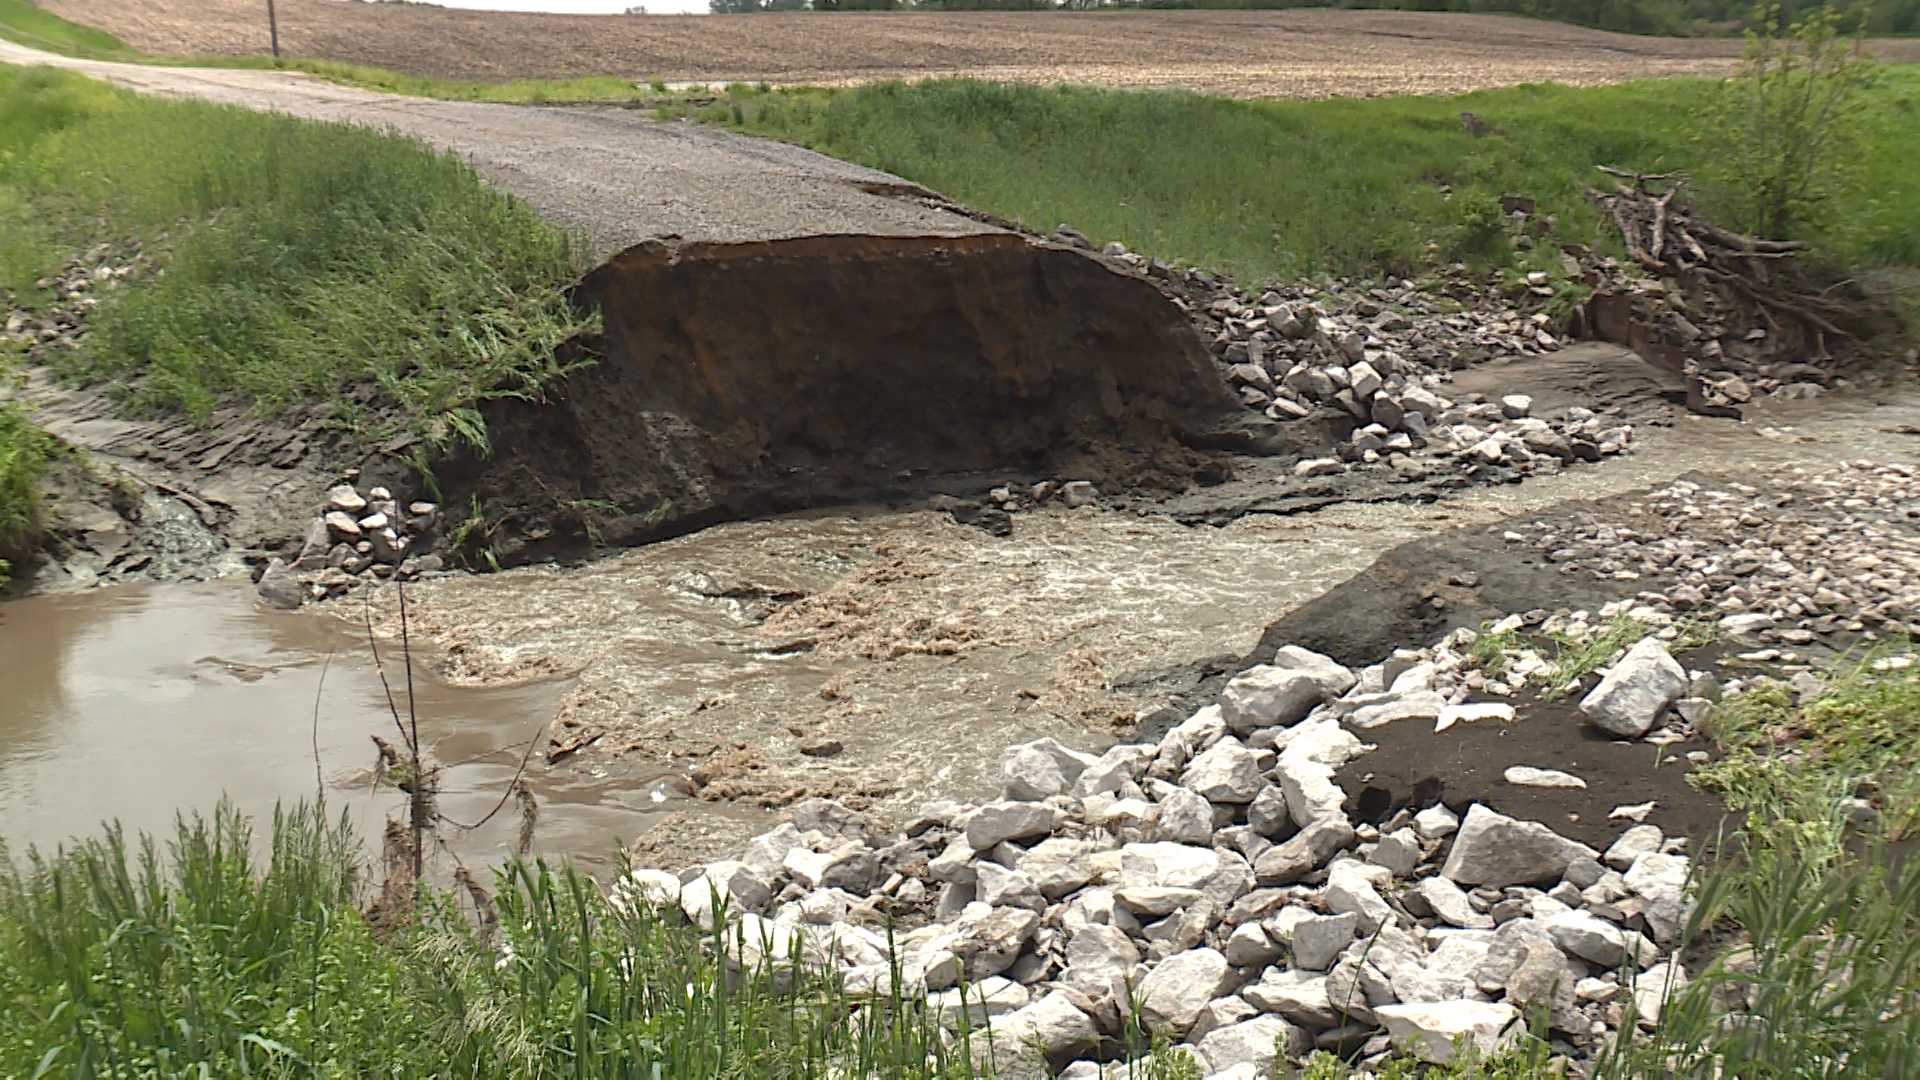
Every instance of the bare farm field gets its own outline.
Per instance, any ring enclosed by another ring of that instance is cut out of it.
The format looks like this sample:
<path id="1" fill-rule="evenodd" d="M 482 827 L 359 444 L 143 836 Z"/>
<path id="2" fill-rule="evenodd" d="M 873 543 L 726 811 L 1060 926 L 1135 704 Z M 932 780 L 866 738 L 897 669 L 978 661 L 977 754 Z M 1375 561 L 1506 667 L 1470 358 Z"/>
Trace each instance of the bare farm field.
<path id="1" fill-rule="evenodd" d="M 746 17 L 576 16 L 461 11 L 409 4 L 372 4 L 334 0 L 279 0 L 281 44 L 292 56 L 352 62 L 432 77 L 482 80 L 613 75 L 639 80 L 847 84 L 893 79 L 963 76 L 1026 83 L 1081 83 L 1126 88 L 1179 88 L 1243 98 L 1299 98 L 1457 92 L 1542 81 L 1592 86 L 1650 77 L 1714 74 L 1725 70 L 1741 49 L 1738 41 L 1635 37 L 1504 16 L 1342 11 L 1067 13 L 771 14 Z M 59 16 L 108 31 L 134 47 L 153 54 L 245 56 L 267 52 L 264 22 L 258 0 L 44 0 L 43 6 Z M 1920 60 L 1920 39 L 1875 42 L 1874 52 L 1889 60 Z"/>

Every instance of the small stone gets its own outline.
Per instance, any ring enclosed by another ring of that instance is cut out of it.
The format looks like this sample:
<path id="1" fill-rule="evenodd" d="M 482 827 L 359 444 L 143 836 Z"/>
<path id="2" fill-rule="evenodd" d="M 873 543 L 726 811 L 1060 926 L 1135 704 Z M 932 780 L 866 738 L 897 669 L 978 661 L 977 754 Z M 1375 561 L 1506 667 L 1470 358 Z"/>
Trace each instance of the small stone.
<path id="1" fill-rule="evenodd" d="M 1249 922 L 1237 927 L 1229 937 L 1223 951 L 1229 963 L 1236 967 L 1249 968 L 1262 968 L 1279 957 L 1283 951 L 1279 945 L 1273 942 L 1258 923 Z"/>
<path id="2" fill-rule="evenodd" d="M 1176 787 L 1161 800 L 1154 833 L 1158 839 L 1184 844 L 1203 845 L 1211 843 L 1214 832 L 1214 812 L 1212 804 L 1199 794 L 1184 787 Z"/>
<path id="3" fill-rule="evenodd" d="M 1688 982 L 1687 974 L 1679 962 L 1670 960 L 1647 968 L 1634 979 L 1632 989 L 1634 1006 L 1638 1025 L 1651 1029 L 1657 1026 L 1665 1006 Z"/>
<path id="4" fill-rule="evenodd" d="M 1301 879 L 1323 865 L 1337 853 L 1351 846 L 1357 838 L 1352 825 L 1343 814 L 1331 814 L 1314 821 L 1293 837 L 1275 847 L 1255 862 L 1254 869 L 1257 879 L 1265 884 L 1286 884 Z"/>
<path id="5" fill-rule="evenodd" d="M 363 531 L 353 517 L 345 512 L 334 510 L 324 515 L 323 520 L 329 531 L 337 538 L 347 541 L 356 541 L 363 535 Z"/>
<path id="6" fill-rule="evenodd" d="M 1533 406 L 1533 399 L 1529 396 L 1521 394 L 1505 395 L 1500 398 L 1500 404 L 1502 416 L 1508 419 L 1517 419 L 1529 417 Z"/>
<path id="7" fill-rule="evenodd" d="M 1418 837 L 1412 829 L 1403 828 L 1385 836 L 1376 845 L 1369 857 L 1370 862 L 1386 868 L 1396 877 L 1408 877 L 1425 856 Z"/>
<path id="8" fill-rule="evenodd" d="M 1142 1022 L 1151 1030 L 1163 1030 L 1176 1037 L 1183 1037 L 1192 1027 L 1204 1007 L 1226 989 L 1231 975 L 1230 965 L 1223 954 L 1211 948 L 1200 948 L 1174 955 L 1159 963 L 1140 983 L 1140 1014 Z"/>
<path id="9" fill-rule="evenodd" d="M 1294 725 L 1317 705 L 1346 692 L 1357 682 L 1352 671 L 1327 657 L 1296 646 L 1285 646 L 1278 650 L 1272 662 L 1247 669 L 1229 681 L 1220 698 L 1220 714 L 1231 731 L 1244 735 L 1262 727 Z"/>
<path id="10" fill-rule="evenodd" d="M 1584 789 L 1588 786 L 1583 779 L 1562 771 L 1525 766 L 1515 766 L 1507 768 L 1503 774 L 1506 782 L 1519 786 L 1554 789 Z"/>
<path id="11" fill-rule="evenodd" d="M 307 591 L 292 569 L 282 559 L 274 558 L 269 563 L 256 586 L 258 595 L 270 606 L 283 610 L 295 610 L 302 606 L 307 598 Z"/>
<path id="12" fill-rule="evenodd" d="M 1055 990 L 1030 1005 L 989 1021 L 992 1032 L 976 1031 L 970 1041 L 970 1054 L 976 1063 L 1001 1076 L 1049 1076 L 1049 1061 L 1092 1050 L 1102 1039 L 1093 1019 L 1073 1002 L 1070 992 Z"/>
<path id="13" fill-rule="evenodd" d="M 1284 1063 L 1283 1055 L 1302 1055 L 1311 1045 L 1310 1035 L 1278 1016 L 1260 1016 L 1212 1031 L 1198 1040 L 1196 1049 L 1212 1068 L 1214 1076 L 1228 1080 L 1238 1071 L 1249 1077 L 1258 1078 L 1278 1075 L 1276 1069 Z"/>
<path id="14" fill-rule="evenodd" d="M 1665 838 L 1663 832 L 1656 825 L 1640 824 L 1628 829 L 1609 847 L 1601 861 L 1617 870 L 1626 871 L 1642 854 L 1660 851 Z"/>
<path id="15" fill-rule="evenodd" d="M 1560 913 L 1546 920 L 1544 927 L 1555 943 L 1562 949 L 1603 968 L 1614 969 L 1631 959 L 1636 966 L 1648 963 L 1657 953 L 1655 946 L 1638 933 L 1625 930 L 1585 911 L 1574 910 Z"/>
<path id="16" fill-rule="evenodd" d="M 1382 867 L 1370 867 L 1354 859 L 1342 859 L 1332 864 L 1323 898 L 1329 909 L 1337 913 L 1353 913 L 1359 916 L 1361 932 L 1370 934 L 1394 920 L 1394 911 L 1377 891 L 1380 885 L 1391 881 L 1391 875 Z"/>
<path id="17" fill-rule="evenodd" d="M 327 505 L 330 510 L 356 516 L 367 507 L 367 500 L 361 497 L 352 485 L 344 484 L 330 488 L 327 498 Z"/>
<path id="18" fill-rule="evenodd" d="M 1422 838 L 1430 840 L 1441 839 L 1457 831 L 1459 824 L 1459 817 L 1440 803 L 1417 813 L 1414 818 L 1414 826 L 1416 831 Z"/>
<path id="19" fill-rule="evenodd" d="M 976 864 L 977 897 L 982 902 L 995 907 L 1014 907 L 1044 912 L 1048 904 L 1037 887 L 1025 874 L 1004 868 L 993 862 L 982 860 Z"/>
<path id="20" fill-rule="evenodd" d="M 1182 786 L 1215 803 L 1242 805 L 1252 802 L 1265 785 L 1259 768 L 1260 754 L 1248 748 L 1236 739 L 1230 737 L 1222 739 L 1190 762 L 1181 778 Z"/>
<path id="21" fill-rule="evenodd" d="M 1312 478 L 1342 474 L 1346 467 L 1336 458 L 1304 459 L 1296 463 L 1293 469 L 1294 476 L 1298 478 Z"/>
<path id="22" fill-rule="evenodd" d="M 976 851 L 988 850 L 1001 842 L 1027 840 L 1047 835 L 1053 831 L 1055 817 L 1053 809 L 1043 804 L 1027 802 L 999 801 L 981 806 L 969 819 L 966 826 L 967 843 Z"/>
<path id="23" fill-rule="evenodd" d="M 844 751 L 844 745 L 840 740 L 823 737 L 815 737 L 803 741 L 798 748 L 800 753 L 805 756 L 817 758 L 823 758 L 836 756 Z"/>
<path id="24" fill-rule="evenodd" d="M 1127 980 L 1141 959 L 1138 948 L 1122 929 L 1108 925 L 1092 925 L 1072 933 L 1067 946 L 1066 967 L 1060 977 L 1061 982 L 1089 993 L 1097 993 L 1111 990 L 1116 980 Z"/>
<path id="25" fill-rule="evenodd" d="M 1166 886 L 1124 886 L 1113 890 L 1114 901 L 1131 912 L 1153 918 L 1165 917 L 1199 902 L 1204 898 L 1204 893 L 1195 888 Z"/>
<path id="26" fill-rule="evenodd" d="M 1384 1005 L 1373 1010 L 1381 1023 L 1386 1027 L 1394 1046 L 1431 1064 L 1446 1065 L 1454 1060 L 1457 1045 L 1469 1045 L 1482 1058 L 1492 1057 L 1517 1038 L 1523 1027 L 1519 1010 L 1510 1005 L 1467 1000 L 1428 1003 Z"/>
<path id="27" fill-rule="evenodd" d="M 1443 731 L 1457 723 L 1487 720 L 1510 722 L 1517 716 L 1513 705 L 1495 702 L 1472 702 L 1457 704 L 1446 704 L 1440 709 L 1436 720 L 1435 732 Z"/>
<path id="28" fill-rule="evenodd" d="M 1461 889 L 1446 878 L 1437 876 L 1422 879 L 1415 886 L 1416 893 L 1428 903 L 1437 917 L 1447 924 L 1466 929 L 1493 929 L 1494 919 L 1474 909 L 1468 897 Z"/>
<path id="29" fill-rule="evenodd" d="M 1097 489 L 1090 481 L 1069 481 L 1060 487 L 1060 496 L 1069 510 L 1094 505 L 1100 497 Z"/>

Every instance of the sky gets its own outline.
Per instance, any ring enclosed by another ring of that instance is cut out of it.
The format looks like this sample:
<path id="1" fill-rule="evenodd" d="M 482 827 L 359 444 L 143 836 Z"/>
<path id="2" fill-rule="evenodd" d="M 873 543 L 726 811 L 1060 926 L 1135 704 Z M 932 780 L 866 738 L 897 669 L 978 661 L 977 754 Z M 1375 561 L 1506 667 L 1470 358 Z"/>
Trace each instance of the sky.
<path id="1" fill-rule="evenodd" d="M 662 14 L 679 13 L 705 13 L 708 9 L 706 0 L 433 0 L 441 6 L 485 10 L 527 11 L 576 14 L 617 14 L 636 4 L 645 6 L 650 13 Z"/>

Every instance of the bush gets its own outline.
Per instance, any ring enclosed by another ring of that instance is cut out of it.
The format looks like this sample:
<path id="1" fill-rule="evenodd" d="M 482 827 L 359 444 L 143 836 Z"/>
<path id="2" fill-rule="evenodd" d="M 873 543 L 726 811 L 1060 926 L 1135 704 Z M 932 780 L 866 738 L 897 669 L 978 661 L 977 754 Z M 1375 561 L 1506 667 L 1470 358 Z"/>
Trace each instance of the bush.
<path id="1" fill-rule="evenodd" d="M 1778 31 L 1778 6 L 1763 11 L 1748 35 L 1745 57 L 1737 74 L 1725 84 L 1715 103 L 1714 120 L 1705 137 L 1729 157 L 1734 170 L 1750 182 L 1736 205 L 1743 228 L 1763 237 L 1787 240 L 1818 222 L 1846 181 L 1860 148 L 1862 121 L 1868 106 L 1865 91 L 1873 80 L 1874 66 L 1862 53 L 1859 40 L 1842 35 L 1842 16 L 1829 8 L 1812 12 L 1785 33 Z"/>

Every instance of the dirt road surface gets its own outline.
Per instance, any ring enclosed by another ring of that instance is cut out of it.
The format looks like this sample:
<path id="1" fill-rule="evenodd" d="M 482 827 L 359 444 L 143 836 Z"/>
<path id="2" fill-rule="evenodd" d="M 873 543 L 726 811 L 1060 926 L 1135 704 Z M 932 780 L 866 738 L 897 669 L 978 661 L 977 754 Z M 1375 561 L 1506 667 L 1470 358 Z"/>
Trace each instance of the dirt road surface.
<path id="1" fill-rule="evenodd" d="M 841 84 L 891 79 L 958 76 L 1033 83 L 1074 82 L 1133 88 L 1180 88 L 1246 98 L 1452 93 L 1538 81 L 1593 85 L 1649 77 L 1719 73 L 1741 52 L 1739 41 L 1636 37 L 1516 17 L 1392 12 L 1324 11 L 767 15 L 719 18 L 691 16 L 576 16 L 461 11 L 411 4 L 279 0 L 281 43 L 290 55 L 358 62 L 412 73 L 462 79 L 615 75 L 641 80 Z M 258 0 L 47 0 L 41 5 L 61 16 L 110 31 L 134 47 L 166 55 L 263 55 L 267 50 L 265 21 Z M 1875 42 L 1875 52 L 1889 59 L 1920 60 L 1920 40 Z"/>
<path id="2" fill-rule="evenodd" d="M 72 59 L 0 41 L 0 63 L 42 64 L 69 69 L 143 92 L 196 98 L 318 119 L 391 127 L 466 158 L 486 178 L 525 200 L 550 221 L 585 234 L 594 261 L 645 240 L 671 236 L 694 242 L 735 243 L 822 235 L 961 236 L 995 232 L 970 219 L 916 201 L 871 193 L 909 186 L 897 178 L 779 143 L 747 138 L 685 123 L 660 123 L 617 109 L 558 109 L 432 101 L 341 87 L 315 78 L 281 72 L 135 65 Z"/>

